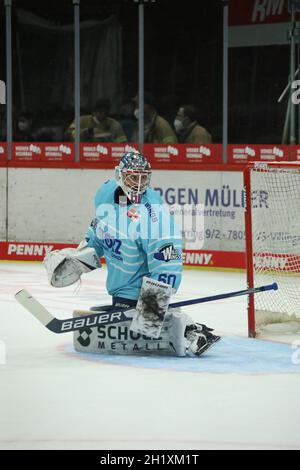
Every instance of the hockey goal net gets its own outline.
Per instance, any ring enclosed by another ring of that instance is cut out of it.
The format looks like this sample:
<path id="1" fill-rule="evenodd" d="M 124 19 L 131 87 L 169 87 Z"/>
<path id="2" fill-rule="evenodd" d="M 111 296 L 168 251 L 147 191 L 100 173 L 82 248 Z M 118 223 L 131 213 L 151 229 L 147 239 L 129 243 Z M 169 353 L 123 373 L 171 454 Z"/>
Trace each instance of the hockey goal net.
<path id="1" fill-rule="evenodd" d="M 253 337 L 264 330 L 275 331 L 300 332 L 300 163 L 271 164 L 249 164 L 244 173 L 244 183 L 246 194 L 246 208 L 245 212 L 247 273 L 248 287 L 257 287 L 274 282 L 278 283 L 278 290 L 249 296 L 248 307 L 248 320 L 249 336 Z"/>

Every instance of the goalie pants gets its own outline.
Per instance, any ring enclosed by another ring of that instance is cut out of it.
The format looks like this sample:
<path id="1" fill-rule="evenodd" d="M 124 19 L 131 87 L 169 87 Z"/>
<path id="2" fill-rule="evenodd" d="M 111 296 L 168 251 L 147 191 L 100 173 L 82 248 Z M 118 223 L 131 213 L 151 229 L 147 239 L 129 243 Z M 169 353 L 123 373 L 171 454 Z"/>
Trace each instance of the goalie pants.
<path id="1" fill-rule="evenodd" d="M 102 306 L 104 305 L 99 306 L 95 306 L 90 308 L 90 311 L 106 311 L 113 310 L 115 307 L 120 308 L 128 308 L 135 307 L 137 303 L 137 300 L 135 300 L 119 297 L 113 297 L 112 300 L 112 305 Z"/>

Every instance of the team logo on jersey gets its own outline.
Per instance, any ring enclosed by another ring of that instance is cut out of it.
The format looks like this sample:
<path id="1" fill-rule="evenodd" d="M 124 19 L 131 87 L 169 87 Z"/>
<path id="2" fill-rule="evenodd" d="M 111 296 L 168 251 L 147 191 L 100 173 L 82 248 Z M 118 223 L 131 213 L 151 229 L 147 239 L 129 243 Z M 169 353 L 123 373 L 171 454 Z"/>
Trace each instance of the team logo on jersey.
<path id="1" fill-rule="evenodd" d="M 135 210 L 137 209 L 131 208 L 130 208 L 127 213 L 127 216 L 132 220 L 137 222 L 140 218 L 140 214 Z"/>
<path id="2" fill-rule="evenodd" d="M 175 249 L 173 244 L 167 244 L 160 248 L 158 252 L 154 254 L 154 258 L 158 260 L 167 262 L 173 260 L 180 260 L 181 256 L 180 252 L 176 249 Z"/>

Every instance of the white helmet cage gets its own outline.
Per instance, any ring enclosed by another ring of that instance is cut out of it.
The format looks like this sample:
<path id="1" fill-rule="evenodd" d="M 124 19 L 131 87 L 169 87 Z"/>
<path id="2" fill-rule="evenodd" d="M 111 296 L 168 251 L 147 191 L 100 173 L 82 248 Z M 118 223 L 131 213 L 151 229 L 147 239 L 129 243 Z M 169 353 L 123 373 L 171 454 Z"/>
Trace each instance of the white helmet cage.
<path id="1" fill-rule="evenodd" d="M 140 204 L 143 193 L 147 190 L 150 185 L 151 173 L 151 167 L 147 159 L 141 154 L 137 152 L 129 152 L 124 154 L 120 161 L 119 165 L 115 168 L 116 172 L 116 179 L 118 184 L 122 189 L 130 201 L 135 204 Z"/>

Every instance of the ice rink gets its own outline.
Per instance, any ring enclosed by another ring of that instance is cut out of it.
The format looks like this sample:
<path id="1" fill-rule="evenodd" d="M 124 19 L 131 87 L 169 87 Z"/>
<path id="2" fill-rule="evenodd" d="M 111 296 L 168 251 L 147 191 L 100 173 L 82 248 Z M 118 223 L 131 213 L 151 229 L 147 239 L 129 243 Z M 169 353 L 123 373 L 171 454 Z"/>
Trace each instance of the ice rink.
<path id="1" fill-rule="evenodd" d="M 69 318 L 76 307 L 86 309 L 93 305 L 110 302 L 105 288 L 106 268 L 84 276 L 79 291 L 72 287 L 56 289 L 49 286 L 41 263 L 0 262 L 0 269 L 0 398 L 0 449 L 280 449 L 300 449 L 300 411 L 299 402 L 300 380 L 300 340 L 289 336 L 265 340 L 247 338 L 246 297 L 242 297 L 186 307 L 185 311 L 196 320 L 211 326 L 222 336 L 222 340 L 200 358 L 178 358 L 151 356 L 125 356 L 87 355 L 75 352 L 72 346 L 72 333 L 57 335 L 47 330 L 20 305 L 14 300 L 14 294 L 25 287 L 58 318 Z M 174 300 L 182 300 L 246 288 L 245 274 L 196 270 L 185 270 L 181 287 Z"/>

